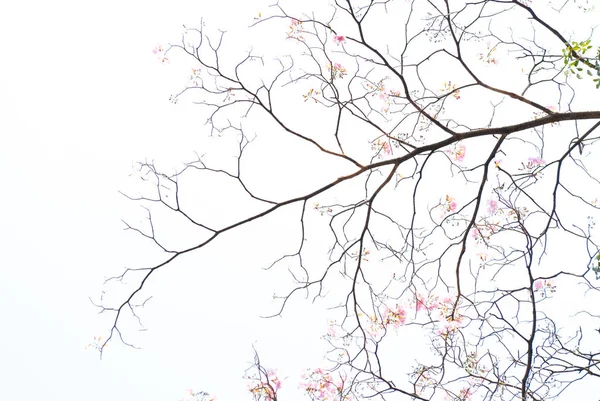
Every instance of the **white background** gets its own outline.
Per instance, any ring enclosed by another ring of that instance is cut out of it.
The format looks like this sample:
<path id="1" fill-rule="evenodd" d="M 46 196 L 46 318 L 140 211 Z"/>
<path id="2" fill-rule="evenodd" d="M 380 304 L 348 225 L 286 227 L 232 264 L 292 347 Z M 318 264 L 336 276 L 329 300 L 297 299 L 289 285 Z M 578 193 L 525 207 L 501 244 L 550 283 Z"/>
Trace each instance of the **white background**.
<path id="1" fill-rule="evenodd" d="M 151 51 L 154 46 L 177 40 L 183 25 L 198 26 L 202 16 L 209 25 L 234 31 L 245 28 L 270 1 L 118 1 L 112 0 L 95 3 L 83 1 L 19 1 L 0 6 L 0 166 L 1 177 L 0 203 L 0 400 L 123 400 L 174 401 L 183 398 L 187 389 L 206 390 L 222 400 L 250 399 L 241 376 L 251 360 L 254 343 L 266 366 L 279 367 L 288 389 L 294 394 L 297 374 L 304 368 L 317 367 L 327 345 L 318 338 L 327 330 L 327 320 L 318 307 L 296 301 L 282 319 L 262 320 L 257 317 L 274 311 L 269 300 L 283 274 L 259 271 L 262 255 L 249 254 L 257 243 L 273 240 L 250 235 L 256 242 L 232 245 L 227 237 L 200 258 L 184 258 L 172 272 L 155 277 L 148 290 L 155 296 L 141 314 L 147 331 L 139 333 L 132 324 L 124 334 L 142 350 L 134 350 L 112 342 L 101 361 L 95 351 L 85 347 L 97 335 L 105 335 L 111 323 L 98 314 L 88 298 L 99 299 L 105 277 L 121 273 L 123 266 L 138 267 L 157 260 L 147 253 L 150 245 L 134 234 L 124 232 L 122 220 L 136 216 L 135 207 L 117 192 L 132 188 L 127 178 L 134 162 L 148 158 L 167 163 L 188 158 L 206 132 L 196 106 L 183 101 L 173 106 L 167 99 L 187 82 L 188 67 L 159 64 Z"/>

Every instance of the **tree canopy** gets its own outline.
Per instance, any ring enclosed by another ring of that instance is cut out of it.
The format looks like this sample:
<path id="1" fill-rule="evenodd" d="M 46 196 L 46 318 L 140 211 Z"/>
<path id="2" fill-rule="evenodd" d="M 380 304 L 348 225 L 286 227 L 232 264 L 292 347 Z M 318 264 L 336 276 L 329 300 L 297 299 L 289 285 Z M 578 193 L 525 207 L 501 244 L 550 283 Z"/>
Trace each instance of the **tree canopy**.
<path id="1" fill-rule="evenodd" d="M 151 240 L 164 255 L 152 265 L 130 267 L 106 284 L 125 281 L 130 284 L 121 298 L 98 304 L 114 317 L 109 336 L 98 341 L 100 351 L 113 339 L 129 343 L 123 322 L 135 319 L 149 294 L 146 284 L 180 257 L 213 246 L 217 239 L 263 220 L 283 240 L 245 256 L 252 259 L 265 249 L 278 254 L 263 267 L 289 272 L 289 281 L 274 289 L 277 306 L 272 315 L 283 314 L 289 304 L 316 300 L 331 308 L 331 324 L 323 330 L 331 348 L 328 367 L 307 370 L 299 389 L 312 400 L 547 400 L 557 398 L 570 386 L 590 386 L 600 375 L 599 247 L 595 223 L 599 211 L 600 165 L 597 158 L 600 120 L 600 39 L 593 28 L 599 12 L 586 1 L 500 0 L 336 0 L 310 11 L 300 2 L 281 2 L 247 19 L 260 42 L 249 43 L 203 24 L 185 28 L 179 41 L 153 49 L 160 62 L 190 64 L 189 83 L 170 100 L 197 103 L 206 124 L 202 135 L 214 137 L 212 148 L 200 150 L 174 173 L 149 162 L 138 163 L 143 192 L 126 196 L 146 208 L 147 222 L 126 227 Z M 276 401 L 283 381 L 259 356 L 247 374 L 250 393 L 257 400 Z M 401 362 L 391 357 L 417 348 L 425 350 L 413 359 Z M 227 245 L 235 253 L 241 237 Z"/>

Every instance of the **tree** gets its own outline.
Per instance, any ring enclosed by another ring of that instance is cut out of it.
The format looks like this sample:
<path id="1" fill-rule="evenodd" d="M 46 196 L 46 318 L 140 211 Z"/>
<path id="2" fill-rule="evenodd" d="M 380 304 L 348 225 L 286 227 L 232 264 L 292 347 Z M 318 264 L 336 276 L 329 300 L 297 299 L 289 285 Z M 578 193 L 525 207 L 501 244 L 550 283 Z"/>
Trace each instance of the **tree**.
<path id="1" fill-rule="evenodd" d="M 165 255 L 153 265 L 129 268 L 109 281 L 134 280 L 135 286 L 116 304 L 100 304 L 103 312 L 115 314 L 109 336 L 98 344 L 101 351 L 115 337 L 126 343 L 121 328 L 148 295 L 144 285 L 180 257 L 210 246 L 219 237 L 279 213 L 289 226 L 283 235 L 293 236 L 294 247 L 285 246 L 267 268 L 289 270 L 292 289 L 278 296 L 281 314 L 297 297 L 322 298 L 335 307 L 327 336 L 332 348 L 330 368 L 307 371 L 302 386 L 308 397 L 315 400 L 353 399 L 484 400 L 500 399 L 545 400 L 558 398 L 567 387 L 600 377 L 600 351 L 598 347 L 600 252 L 594 229 L 600 183 L 600 164 L 595 156 L 599 137 L 600 40 L 591 26 L 595 9 L 588 2 L 567 0 L 557 6 L 541 0 L 418 1 L 414 0 L 337 0 L 320 10 L 294 10 L 294 4 L 273 6 L 250 22 L 254 30 L 266 29 L 269 41 L 263 48 L 237 54 L 226 49 L 233 44 L 223 32 L 209 33 L 207 27 L 186 28 L 180 42 L 154 49 L 161 62 L 183 55 L 192 62 L 189 84 L 170 100 L 193 99 L 206 111 L 209 133 L 218 145 L 173 173 L 165 173 L 151 162 L 139 163 L 139 173 L 147 186 L 143 196 L 126 195 L 147 208 L 148 225 L 126 226 L 154 242 Z M 195 194 L 208 178 L 221 180 L 212 198 L 228 197 L 224 185 L 236 184 L 235 214 L 214 225 L 210 217 L 220 210 L 199 211 Z M 281 382 L 274 371 L 266 368 L 256 357 L 248 388 L 256 399 L 275 401 Z M 409 367 L 389 361 L 389 351 L 414 347 L 403 338 L 427 339 L 430 350 Z M 172 244 L 165 216 L 195 231 L 192 243 Z M 287 177 L 265 188 L 261 169 L 267 164 Z M 267 55 L 273 48 L 280 54 L 274 60 Z M 152 218 L 157 212 L 164 218 L 160 225 Z"/>

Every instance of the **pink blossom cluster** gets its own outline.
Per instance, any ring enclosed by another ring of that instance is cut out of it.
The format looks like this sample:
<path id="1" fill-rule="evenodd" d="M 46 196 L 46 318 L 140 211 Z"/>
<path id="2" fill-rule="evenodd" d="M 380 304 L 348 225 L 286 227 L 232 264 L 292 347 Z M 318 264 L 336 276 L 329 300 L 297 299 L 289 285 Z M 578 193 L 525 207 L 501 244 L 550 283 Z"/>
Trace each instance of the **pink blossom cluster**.
<path id="1" fill-rule="evenodd" d="M 441 336 L 445 338 L 454 333 L 462 326 L 464 319 L 461 315 L 453 317 L 450 316 L 446 318 L 446 320 L 443 325 L 436 330 L 436 334 Z"/>
<path id="2" fill-rule="evenodd" d="M 405 324 L 406 320 L 406 314 L 407 316 L 406 310 L 401 306 L 397 305 L 392 309 L 386 307 L 382 317 L 384 326 L 392 326 L 395 328 L 399 328 L 400 326 Z"/>
<path id="3" fill-rule="evenodd" d="M 455 212 L 457 208 L 457 204 L 454 198 L 446 194 L 445 201 L 443 204 L 446 213 L 447 212 Z"/>
<path id="4" fill-rule="evenodd" d="M 385 102 L 385 106 L 381 109 L 386 114 L 390 112 L 390 108 L 392 104 L 392 99 L 390 98 L 397 97 L 401 97 L 401 92 L 396 90 L 391 90 L 385 91 L 385 87 L 379 94 L 379 98 Z"/>
<path id="5" fill-rule="evenodd" d="M 154 47 L 153 52 L 153 53 L 161 63 L 166 63 L 168 62 L 168 58 L 166 56 L 166 50 L 162 45 L 158 45 Z"/>
<path id="6" fill-rule="evenodd" d="M 448 155 L 452 157 L 457 161 L 461 162 L 463 161 L 466 154 L 466 149 L 465 145 L 459 142 L 460 143 L 456 143 L 451 147 L 446 149 L 445 151 Z"/>
<path id="7" fill-rule="evenodd" d="M 292 18 L 288 33 L 287 34 L 288 38 L 293 38 L 301 40 L 304 40 L 304 36 L 303 38 L 302 34 L 304 31 L 302 26 L 302 22 L 296 19 Z"/>
<path id="8" fill-rule="evenodd" d="M 338 326 L 336 321 L 332 320 L 329 323 L 327 334 L 327 336 L 332 337 L 330 338 L 335 338 L 339 337 L 338 330 Z"/>
<path id="9" fill-rule="evenodd" d="M 345 36 L 341 35 L 335 35 L 333 38 L 334 43 L 339 46 L 341 44 L 345 43 L 346 39 Z"/>
<path id="10" fill-rule="evenodd" d="M 347 75 L 347 70 L 339 63 L 334 63 L 327 66 L 327 69 L 332 72 L 331 73 L 332 79 L 343 79 L 344 76 Z"/>
<path id="11" fill-rule="evenodd" d="M 458 396 L 458 400 L 463 401 L 467 401 L 471 399 L 471 397 L 473 394 L 470 387 L 466 387 L 466 388 L 461 389 Z"/>
<path id="12" fill-rule="evenodd" d="M 426 311 L 429 316 L 436 324 L 438 335 L 446 336 L 457 331 L 461 327 L 464 321 L 463 317 L 454 310 L 456 297 L 450 296 L 446 296 L 442 298 L 438 296 L 432 296 L 426 297 L 420 294 L 416 294 L 414 301 L 410 302 L 409 307 L 397 304 L 393 308 L 382 304 L 380 319 L 377 315 L 366 316 L 360 312 L 359 315 L 362 321 L 361 325 L 367 334 L 375 340 L 379 340 L 386 330 L 392 327 L 398 329 L 402 326 L 406 325 L 408 318 L 408 309 L 413 308 L 417 311 Z M 339 338 L 338 326 L 335 321 L 330 321 L 327 336 L 331 338 Z"/>
<path id="13" fill-rule="evenodd" d="M 384 305 L 382 308 L 381 320 L 375 315 L 368 316 L 362 324 L 362 326 L 367 334 L 369 334 L 374 340 L 379 340 L 387 328 L 391 326 L 397 329 L 398 328 L 406 323 L 407 312 L 404 307 L 397 305 L 393 308 L 390 308 Z M 364 318 L 365 314 L 359 314 L 359 316 Z"/>
<path id="14" fill-rule="evenodd" d="M 554 280 L 538 279 L 534 281 L 533 289 L 534 287 L 534 292 L 539 293 L 544 297 L 548 296 L 548 293 L 552 293 L 556 292 L 556 287 L 553 281 Z"/>
<path id="15" fill-rule="evenodd" d="M 431 295 L 427 298 L 421 294 L 416 294 L 415 308 L 417 312 L 424 310 L 425 311 L 432 311 L 442 309 L 445 313 L 448 309 L 449 305 L 453 305 L 455 298 L 451 296 L 446 296 L 440 300 L 440 297 L 436 295 Z"/>
<path id="16" fill-rule="evenodd" d="M 457 315 L 455 316 L 447 316 L 441 327 L 436 330 L 436 334 L 445 338 L 454 333 L 461 328 L 464 322 L 464 317 L 461 315 Z"/>
<path id="17" fill-rule="evenodd" d="M 439 296 L 433 296 L 435 295 L 430 296 L 426 299 L 423 295 L 417 293 L 416 299 L 417 297 L 417 308 L 416 306 L 417 311 L 424 310 L 430 311 L 437 310 L 441 308 L 445 310 L 446 306 L 445 305 L 453 303 L 454 297 L 446 296 L 441 301 Z"/>
<path id="18" fill-rule="evenodd" d="M 528 165 L 536 166 L 540 166 L 545 165 L 545 162 L 542 158 L 538 157 L 531 157 L 529 158 L 528 159 Z"/>
<path id="19" fill-rule="evenodd" d="M 374 84 L 368 81 L 364 82 L 364 86 L 371 94 L 371 96 L 375 96 L 377 94 L 380 99 L 385 100 L 389 97 L 388 93 L 386 93 L 386 89 L 383 80 L 380 80 L 380 81 Z"/>
<path id="20" fill-rule="evenodd" d="M 494 216 L 503 214 L 504 213 L 502 209 L 499 209 L 500 202 L 496 199 L 489 199 L 488 202 L 488 206 L 487 210 L 488 216 L 484 218 L 482 218 L 480 222 L 475 224 L 471 231 L 471 236 L 479 243 L 483 242 L 486 243 L 490 240 L 492 235 L 499 231 L 500 226 L 498 221 L 492 221 L 490 218 Z M 482 257 L 481 261 L 485 261 Z"/>
<path id="21" fill-rule="evenodd" d="M 498 225 L 490 223 L 485 222 L 480 224 L 475 224 L 475 226 L 471 232 L 472 237 L 478 242 L 486 242 L 490 240 L 492 235 L 499 231 Z"/>
<path id="22" fill-rule="evenodd" d="M 492 199 L 488 201 L 488 212 L 490 215 L 494 215 L 496 212 L 498 208 L 498 201 L 494 199 Z"/>
<path id="23" fill-rule="evenodd" d="M 376 143 L 372 143 L 371 148 L 371 150 L 377 152 L 377 155 L 380 160 L 384 155 L 390 155 L 391 153 L 391 147 L 389 141 L 385 140 L 378 139 Z"/>
<path id="24" fill-rule="evenodd" d="M 397 97 L 401 97 L 401 92 L 398 90 L 386 89 L 383 79 L 376 83 L 373 83 L 369 81 L 365 81 L 363 84 L 364 86 L 372 97 L 378 96 L 377 97 L 384 102 L 384 104 L 381 109 L 385 114 L 389 113 L 392 102 L 392 98 Z"/>
<path id="25" fill-rule="evenodd" d="M 275 401 L 277 397 L 277 392 L 281 387 L 281 382 L 274 370 L 270 369 L 266 371 L 266 377 L 265 379 L 253 377 L 249 377 L 250 381 L 248 385 L 248 390 L 254 395 L 255 399 L 263 399 L 267 401 Z"/>
<path id="26" fill-rule="evenodd" d="M 446 336 L 455 332 L 461 327 L 464 320 L 463 317 L 453 310 L 456 298 L 451 296 L 447 296 L 440 299 L 440 296 L 430 296 L 427 298 L 420 294 L 416 294 L 414 303 L 411 303 L 417 312 L 424 310 L 428 312 L 435 320 L 441 324 L 436 331 L 437 335 Z M 365 329 L 372 337 L 377 338 L 381 335 L 383 330 L 392 327 L 397 329 L 406 324 L 408 314 L 406 307 L 397 304 L 393 309 L 384 305 L 381 321 L 374 316 L 369 316 L 369 326 Z M 433 316 L 431 314 L 435 312 Z"/>
<path id="27" fill-rule="evenodd" d="M 366 324 L 362 324 L 366 332 L 374 339 L 379 340 L 384 331 L 384 326 L 375 315 L 369 316 Z M 363 314 L 358 316 L 364 316 Z"/>
<path id="28" fill-rule="evenodd" d="M 539 167 L 544 166 L 546 163 L 542 158 L 538 157 L 529 157 L 527 161 L 528 162 L 522 162 L 522 168 L 520 169 L 532 171 Z"/>
<path id="29" fill-rule="evenodd" d="M 307 370 L 302 376 L 302 381 L 299 386 L 304 391 L 311 397 L 311 399 L 323 401 L 348 401 L 352 399 L 348 394 L 344 394 L 346 378 L 346 375 L 340 372 L 334 373 L 330 371 L 319 368 L 312 370 Z"/>
<path id="30" fill-rule="evenodd" d="M 417 293 L 416 298 L 416 311 L 425 310 L 431 313 L 433 311 L 437 312 L 437 321 L 441 324 L 436 331 L 436 334 L 446 337 L 452 333 L 456 332 L 461 327 L 464 320 L 463 316 L 454 311 L 454 307 L 456 298 L 451 296 L 446 296 L 441 299 L 437 296 L 431 296 L 427 299 L 423 296 Z"/>
<path id="31" fill-rule="evenodd" d="M 427 299 L 421 294 L 417 294 L 416 297 L 416 303 L 415 308 L 417 312 L 423 310 L 429 310 L 430 306 L 430 304 L 429 299 Z"/>

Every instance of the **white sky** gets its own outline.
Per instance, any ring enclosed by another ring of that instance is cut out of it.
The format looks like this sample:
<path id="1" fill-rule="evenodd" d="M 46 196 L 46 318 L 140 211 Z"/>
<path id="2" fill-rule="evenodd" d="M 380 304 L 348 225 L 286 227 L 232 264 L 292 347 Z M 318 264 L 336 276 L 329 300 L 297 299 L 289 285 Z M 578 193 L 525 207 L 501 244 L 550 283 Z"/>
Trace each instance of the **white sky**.
<path id="1" fill-rule="evenodd" d="M 179 270 L 163 276 L 151 288 L 154 298 L 142 314 L 147 331 L 130 339 L 144 349 L 136 351 L 112 342 L 101 362 L 94 351 L 84 349 L 94 336 L 105 334 L 109 322 L 99 317 L 87 297 L 98 298 L 105 277 L 120 273 L 124 265 L 141 265 L 149 245 L 136 235 L 123 232 L 121 219 L 135 215 L 132 205 L 116 192 L 128 188 L 132 163 L 147 158 L 168 161 L 184 160 L 199 143 L 204 121 L 197 118 L 198 107 L 182 101 L 175 107 L 166 100 L 185 83 L 185 67 L 159 65 L 151 51 L 156 44 L 176 40 L 183 24 L 197 26 L 202 15 L 210 26 L 234 30 L 252 23 L 252 17 L 271 0 L 123 1 L 111 0 L 100 2 L 35 0 L 14 2 L 0 6 L 0 160 L 2 191 L 0 198 L 0 308 L 4 323 L 0 332 L 0 400 L 115 400 L 176 401 L 183 397 L 186 389 L 204 390 L 217 395 L 220 400 L 249 399 L 241 375 L 252 358 L 252 343 L 256 345 L 266 366 L 283 368 L 283 376 L 295 376 L 300 369 L 317 365 L 327 345 L 317 339 L 326 329 L 326 318 L 307 302 L 293 304 L 283 320 L 260 320 L 257 316 L 271 312 L 269 301 L 276 279 L 286 277 L 273 272 L 261 273 L 257 263 L 246 265 L 245 252 L 252 252 L 252 244 L 240 244 L 234 253 L 224 244 L 203 255 L 203 266 L 196 266 L 197 259 L 186 259 Z M 226 292 L 214 283 L 228 283 Z"/>

